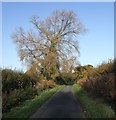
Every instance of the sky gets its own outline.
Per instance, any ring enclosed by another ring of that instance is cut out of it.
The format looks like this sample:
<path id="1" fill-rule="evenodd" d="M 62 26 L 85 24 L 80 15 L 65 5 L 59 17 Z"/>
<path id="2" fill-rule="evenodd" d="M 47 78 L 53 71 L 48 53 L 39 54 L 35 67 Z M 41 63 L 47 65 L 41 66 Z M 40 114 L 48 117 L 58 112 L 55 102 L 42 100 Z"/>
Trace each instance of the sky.
<path id="1" fill-rule="evenodd" d="M 15 69 L 15 68 L 19 70 L 24 70 L 27 68 L 21 62 L 17 53 L 17 48 L 16 44 L 14 44 L 12 38 L 11 40 L 11 35 L 15 30 L 17 27 L 21 26 L 26 30 L 27 30 L 33 27 L 32 26 L 29 22 L 29 20 L 32 15 L 36 15 L 40 16 L 41 19 L 44 19 L 52 13 L 53 11 L 58 10 L 73 10 L 77 15 L 79 19 L 85 26 L 88 30 L 89 31 L 85 34 L 78 37 L 80 52 L 79 62 L 83 65 L 91 64 L 91 65 L 95 66 L 109 59 L 113 59 L 114 57 L 114 3 L 112 2 L 102 2 L 104 3 L 98 2 L 94 3 L 90 2 L 66 2 L 62 3 L 58 2 L 50 2 L 43 2 L 45 3 L 39 2 L 30 2 L 32 3 L 27 2 L 23 3 L 19 2 L 15 3 L 11 2 L 3 2 L 2 5 L 2 64 L 0 61 L 0 67 L 10 68 Z"/>
<path id="2" fill-rule="evenodd" d="M 55 2 L 53 1 L 58 2 L 71 2 L 69 1 L 74 2 L 115 2 L 115 0 L 1 0 L 4 2 L 10 2 L 8 1 L 13 2 Z"/>

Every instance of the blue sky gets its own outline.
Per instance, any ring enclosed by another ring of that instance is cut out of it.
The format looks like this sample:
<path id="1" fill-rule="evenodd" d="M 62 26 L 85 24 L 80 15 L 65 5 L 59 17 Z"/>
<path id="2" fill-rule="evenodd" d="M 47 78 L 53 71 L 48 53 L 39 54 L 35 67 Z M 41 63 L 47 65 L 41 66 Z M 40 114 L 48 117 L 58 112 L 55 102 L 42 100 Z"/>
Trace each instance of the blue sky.
<path id="1" fill-rule="evenodd" d="M 2 3 L 2 51 L 3 49 L 2 56 L 2 65 L 0 62 L 0 66 L 15 69 L 13 68 L 25 70 L 25 66 L 20 62 L 17 52 L 16 46 L 13 42 L 11 38 L 11 35 L 15 30 L 18 26 L 22 26 L 23 28 L 27 30 L 27 29 L 32 28 L 32 26 L 29 22 L 29 18 L 33 15 L 38 15 L 42 19 L 46 18 L 48 16 L 55 10 L 61 10 L 63 9 L 68 10 L 72 10 L 76 13 L 77 13 L 78 17 L 83 24 L 85 25 L 87 29 L 89 29 L 88 33 L 79 37 L 78 40 L 79 40 L 80 52 L 81 54 L 79 60 L 82 65 L 91 64 L 95 66 L 101 63 L 106 60 L 114 58 L 114 3 L 105 3 L 107 2 L 101 3 L 95 3 L 87 2 L 81 3 L 77 2 L 63 3 L 38 3 L 40 2 L 34 3 L 25 3 L 14 3 L 12 2 L 8 3 Z"/>

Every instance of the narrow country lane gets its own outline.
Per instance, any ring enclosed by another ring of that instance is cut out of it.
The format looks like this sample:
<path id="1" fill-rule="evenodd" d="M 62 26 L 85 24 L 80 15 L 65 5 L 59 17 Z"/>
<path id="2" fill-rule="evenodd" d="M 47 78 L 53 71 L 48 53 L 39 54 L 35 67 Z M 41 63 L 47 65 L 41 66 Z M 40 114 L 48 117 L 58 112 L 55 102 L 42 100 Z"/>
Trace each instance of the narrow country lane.
<path id="1" fill-rule="evenodd" d="M 72 89 L 72 87 L 70 86 L 66 86 L 66 87 L 62 89 L 54 95 L 43 105 L 38 109 L 36 113 L 31 116 L 30 118 L 85 118 L 84 112 L 83 111 L 81 107 L 79 102 L 77 100 L 73 94 Z"/>

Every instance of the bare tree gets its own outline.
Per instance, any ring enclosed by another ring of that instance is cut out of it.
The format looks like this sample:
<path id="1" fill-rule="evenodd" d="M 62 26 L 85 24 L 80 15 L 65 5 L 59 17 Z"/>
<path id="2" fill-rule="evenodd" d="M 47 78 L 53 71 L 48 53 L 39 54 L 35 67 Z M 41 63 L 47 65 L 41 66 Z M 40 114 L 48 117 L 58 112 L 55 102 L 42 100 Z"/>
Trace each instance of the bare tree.
<path id="1" fill-rule="evenodd" d="M 12 37 L 16 43 L 18 47 L 19 54 L 21 61 L 25 62 L 28 66 L 33 66 L 33 64 L 36 72 L 37 70 L 39 74 L 40 73 L 47 75 L 49 78 L 53 78 L 53 76 L 57 76 L 60 72 L 60 69 L 63 67 L 62 64 L 65 61 L 69 62 L 67 61 L 71 58 L 77 58 L 79 54 L 79 50 L 77 36 L 84 32 L 85 32 L 85 28 L 81 22 L 78 19 L 76 15 L 73 11 L 69 11 L 64 10 L 60 11 L 57 11 L 53 12 L 51 16 L 48 17 L 44 20 L 40 20 L 39 17 L 35 16 L 32 17 L 30 21 L 35 27 L 36 31 L 34 32 L 31 30 L 25 32 L 21 27 L 17 29 L 15 33 L 13 33 Z"/>

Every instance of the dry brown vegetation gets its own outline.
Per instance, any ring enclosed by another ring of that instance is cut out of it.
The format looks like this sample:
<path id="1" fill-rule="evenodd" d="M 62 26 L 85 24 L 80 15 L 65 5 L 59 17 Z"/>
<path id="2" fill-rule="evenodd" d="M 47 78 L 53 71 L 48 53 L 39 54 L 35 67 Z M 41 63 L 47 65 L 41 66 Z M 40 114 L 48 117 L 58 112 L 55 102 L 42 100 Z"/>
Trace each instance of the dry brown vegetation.
<path id="1" fill-rule="evenodd" d="M 108 63 L 104 63 L 99 66 L 96 68 L 86 71 L 86 75 L 82 78 L 77 81 L 77 83 L 86 89 L 86 90 L 95 94 L 102 95 L 100 96 L 106 98 L 104 99 L 112 100 L 116 99 L 116 94 L 114 85 L 115 85 L 114 81 L 115 77 L 114 78 L 115 74 L 115 69 L 116 59 L 115 61 L 111 61 Z"/>
<path id="2" fill-rule="evenodd" d="M 41 80 L 41 81 L 37 83 L 36 88 L 42 90 L 49 89 L 47 88 L 52 88 L 56 85 L 54 81 L 50 80 L 46 81 L 48 80 Z"/>

